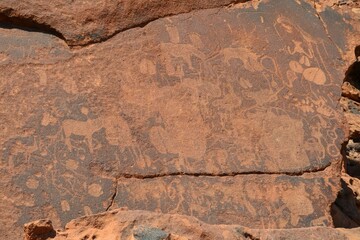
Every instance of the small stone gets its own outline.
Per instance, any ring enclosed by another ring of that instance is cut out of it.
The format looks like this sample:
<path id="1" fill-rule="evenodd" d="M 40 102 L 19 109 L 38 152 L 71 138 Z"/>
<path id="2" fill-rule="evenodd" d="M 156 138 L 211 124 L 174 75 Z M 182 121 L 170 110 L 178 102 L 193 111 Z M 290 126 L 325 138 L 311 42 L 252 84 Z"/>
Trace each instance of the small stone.
<path id="1" fill-rule="evenodd" d="M 28 223 L 24 225 L 25 239 L 26 240 L 43 240 L 53 238 L 55 237 L 56 233 L 52 225 L 52 224 L 51 220 L 46 219 L 42 219 L 32 222 Z"/>
<path id="2" fill-rule="evenodd" d="M 168 239 L 169 235 L 168 233 L 162 230 L 161 229 L 148 227 L 140 226 L 134 230 L 133 235 L 136 240 L 163 240 Z"/>

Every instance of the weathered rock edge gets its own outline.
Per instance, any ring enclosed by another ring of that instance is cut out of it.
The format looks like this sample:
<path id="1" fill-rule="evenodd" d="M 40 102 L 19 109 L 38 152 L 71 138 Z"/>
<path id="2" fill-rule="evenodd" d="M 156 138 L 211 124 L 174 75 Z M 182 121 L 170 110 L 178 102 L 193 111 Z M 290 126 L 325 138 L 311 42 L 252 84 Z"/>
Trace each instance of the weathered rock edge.
<path id="1" fill-rule="evenodd" d="M 69 46 L 82 46 L 107 40 L 118 33 L 131 28 L 142 27 L 154 20 L 161 18 L 203 9 L 217 8 L 245 2 L 250 0 L 217 0 L 203 1 L 199 0 L 183 1 L 164 1 L 160 0 L 152 1 L 137 1 L 131 0 L 121 1 L 113 0 L 109 1 L 102 6 L 100 3 L 94 5 L 91 1 L 83 3 L 70 2 L 63 0 L 57 1 L 57 5 L 54 9 L 47 1 L 43 1 L 39 4 L 33 4 L 32 1 L 24 1 L 20 2 L 11 0 L 6 0 L 0 2 L 0 24 L 14 24 L 18 26 L 29 28 L 33 28 L 46 33 L 54 35 L 66 41 Z"/>
<path id="2" fill-rule="evenodd" d="M 163 214 L 145 211 L 131 211 L 124 209 L 116 209 L 116 210 L 89 216 L 82 217 L 71 221 L 67 224 L 64 230 L 57 230 L 55 236 L 47 235 L 48 237 L 42 239 L 67 240 L 78 239 L 106 239 L 110 240 L 115 239 L 166 239 L 170 240 L 201 239 L 250 239 L 254 240 L 277 239 L 288 239 L 292 240 L 303 239 L 324 239 L 333 240 L 350 239 L 359 239 L 360 233 L 360 228 L 348 229 L 321 227 L 314 227 L 298 229 L 252 229 L 243 227 L 239 225 L 212 225 L 204 223 L 193 217 L 175 214 Z M 41 220 L 25 225 L 25 240 L 30 240 L 41 239 L 38 236 L 28 233 L 35 230 L 37 225 L 39 229 L 44 229 L 44 222 L 47 227 L 52 223 L 48 220 Z M 49 233 L 54 231 L 51 228 L 46 228 Z M 43 237 L 44 231 L 40 231 Z"/>

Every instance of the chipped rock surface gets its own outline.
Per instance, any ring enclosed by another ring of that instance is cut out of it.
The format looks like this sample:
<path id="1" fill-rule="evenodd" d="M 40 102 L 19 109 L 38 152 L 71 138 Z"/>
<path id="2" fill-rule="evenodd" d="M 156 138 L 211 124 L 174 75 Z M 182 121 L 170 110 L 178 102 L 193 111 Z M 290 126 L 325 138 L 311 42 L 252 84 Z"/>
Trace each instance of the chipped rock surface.
<path id="1" fill-rule="evenodd" d="M 95 4 L 89 1 L 58 1 L 55 8 L 46 1 L 20 1 L 5 0 L 0 2 L 0 128 L 0 197 L 0 210 L 4 217 L 0 222 L 0 230 L 7 239 L 20 239 L 22 224 L 42 218 L 51 218 L 55 228 L 60 228 L 72 219 L 121 207 L 129 209 L 126 216 L 142 219 L 130 210 L 152 211 L 161 216 L 176 214 L 219 227 L 235 240 L 238 233 L 229 225 L 237 225 L 252 229 L 284 229 L 325 227 L 320 232 L 335 225 L 331 209 L 341 188 L 341 149 L 347 133 L 339 100 L 341 95 L 348 41 L 347 34 L 353 24 L 332 8 L 317 9 L 306 1 L 298 0 L 281 1 L 271 0 L 242 3 L 238 1 L 186 1 L 182 3 L 158 1 L 100 1 Z M 131 231 L 124 225 L 123 233 L 136 239 L 147 234 L 159 238 L 181 239 L 182 234 L 152 225 L 146 228 L 131 226 Z M 332 229 L 329 234 L 343 234 L 341 230 Z M 264 230 L 255 234 L 267 234 Z"/>
<path id="2" fill-rule="evenodd" d="M 242 226 L 234 225 L 211 225 L 200 221 L 195 218 L 176 214 L 162 214 L 144 211 L 137 211 L 115 210 L 107 213 L 84 217 L 73 220 L 67 224 L 65 230 L 58 231 L 54 240 L 92 239 L 101 240 L 115 239 L 134 240 L 144 240 L 148 239 L 155 240 L 182 240 L 197 239 L 201 240 L 210 239 L 223 239 L 230 240 L 235 239 L 239 240 L 256 239 L 276 239 L 299 240 L 305 239 L 314 240 L 324 239 L 329 240 L 340 240 L 338 239 L 354 240 L 359 239 L 360 229 L 347 229 L 323 227 L 314 227 L 303 229 L 279 229 L 275 230 L 263 229 L 250 229 Z"/>

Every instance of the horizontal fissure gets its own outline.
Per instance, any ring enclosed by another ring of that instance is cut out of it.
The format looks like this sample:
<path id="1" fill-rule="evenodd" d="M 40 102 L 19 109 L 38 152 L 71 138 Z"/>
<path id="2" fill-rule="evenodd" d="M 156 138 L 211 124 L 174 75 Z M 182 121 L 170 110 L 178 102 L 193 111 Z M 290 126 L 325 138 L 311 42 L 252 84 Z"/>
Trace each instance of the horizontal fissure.
<path id="1" fill-rule="evenodd" d="M 324 171 L 327 168 L 331 166 L 331 164 L 328 165 L 320 168 L 292 172 L 290 171 L 278 171 L 270 172 L 254 171 L 240 172 L 218 173 L 195 172 L 191 173 L 185 172 L 160 173 L 156 174 L 148 174 L 144 175 L 140 174 L 133 174 L 123 173 L 117 174 L 117 179 L 125 178 L 130 179 L 148 179 L 168 177 L 175 176 L 179 176 L 202 177 L 231 177 L 249 175 L 278 175 L 297 176 L 301 176 L 308 173 L 316 173 Z"/>

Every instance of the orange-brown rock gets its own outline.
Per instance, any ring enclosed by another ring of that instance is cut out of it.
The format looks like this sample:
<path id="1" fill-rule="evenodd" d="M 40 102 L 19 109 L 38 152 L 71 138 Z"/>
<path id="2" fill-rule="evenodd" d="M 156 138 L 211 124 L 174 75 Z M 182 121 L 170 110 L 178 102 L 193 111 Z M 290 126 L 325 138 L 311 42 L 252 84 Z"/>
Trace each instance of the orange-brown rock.
<path id="1" fill-rule="evenodd" d="M 20 1 L 14 0 L 2 0 L 0 3 L 0 20 L 7 22 L 18 24 L 25 27 L 34 27 L 38 29 L 49 31 L 54 34 L 64 39 L 70 45 L 84 45 L 105 40 L 119 32 L 130 28 L 141 27 L 153 20 L 163 17 L 177 14 L 190 12 L 194 10 L 221 7 L 247 0 L 208 0 L 204 1 L 198 0 L 177 1 L 173 0 L 169 1 L 155 0 L 150 1 L 144 0 L 122 0 L 99 1 L 95 2 L 90 0 L 83 1 L 59 0 L 55 3 L 44 0 L 37 0 L 35 5 L 31 0 Z"/>
<path id="2" fill-rule="evenodd" d="M 56 233 L 52 225 L 52 224 L 51 220 L 45 219 L 41 219 L 24 225 L 25 239 L 28 240 L 43 240 L 55 237 Z"/>
<path id="3" fill-rule="evenodd" d="M 129 240 L 183 240 L 196 239 L 203 240 L 207 239 L 228 240 L 259 240 L 276 239 L 299 240 L 307 239 L 312 240 L 326 239 L 327 240 L 337 240 L 341 239 L 348 240 L 358 240 L 360 235 L 360 229 L 337 229 L 325 227 L 316 227 L 297 229 L 278 229 L 274 230 L 258 229 L 251 229 L 237 225 L 211 225 L 200 221 L 195 218 L 176 214 L 163 214 L 144 211 L 132 211 L 117 210 L 109 212 L 80 218 L 73 220 L 67 224 L 64 230 L 58 231 L 56 236 L 48 239 L 61 240 L 72 240 L 85 239 L 108 240 L 118 239 Z"/>
<path id="4" fill-rule="evenodd" d="M 345 135 L 339 100 L 343 76 L 342 53 L 346 51 L 345 31 L 350 26 L 339 13 L 329 8 L 318 14 L 312 5 L 302 0 L 281 1 L 271 0 L 198 11 L 190 10 L 222 6 L 232 1 L 184 1 L 180 3 L 162 1 L 106 2 L 91 3 L 87 1 L 59 1 L 56 10 L 43 0 L 29 6 L 29 2 L 4 0 L 0 4 L 1 19 L 4 23 L 0 29 L 0 142 L 1 146 L 0 179 L 0 209 L 4 217 L 0 222 L 0 230 L 7 239 L 18 239 L 23 224 L 40 218 L 50 218 L 56 229 L 75 218 L 120 207 L 157 212 L 161 214 L 178 214 L 195 217 L 206 224 L 239 225 L 250 228 L 304 228 L 320 226 L 331 227 L 335 224 L 330 210 L 340 190 L 341 150 Z M 162 236 L 182 235 L 178 231 L 162 232 L 153 225 L 147 230 L 137 229 L 134 237 L 150 231 Z M 69 48 L 72 44 L 79 45 L 101 41 L 85 47 Z M 230 239 L 238 234 L 230 229 Z M 128 234 L 126 228 L 116 234 Z M 339 230 L 332 229 L 333 234 L 342 234 Z M 301 235 L 305 230 L 293 230 Z M 142 28 L 131 28 L 142 23 Z M 221 231 L 212 236 L 223 236 Z"/>

